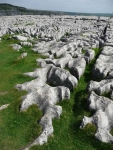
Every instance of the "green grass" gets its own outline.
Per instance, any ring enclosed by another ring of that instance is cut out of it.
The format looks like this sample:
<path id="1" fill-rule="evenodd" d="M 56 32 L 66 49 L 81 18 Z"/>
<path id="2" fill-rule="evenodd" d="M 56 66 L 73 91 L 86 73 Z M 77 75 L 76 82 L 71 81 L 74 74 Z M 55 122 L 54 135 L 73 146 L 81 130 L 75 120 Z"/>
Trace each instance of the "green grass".
<path id="1" fill-rule="evenodd" d="M 0 105 L 10 103 L 10 105 L 7 109 L 0 111 L 0 150 L 21 150 L 29 145 L 41 132 L 41 128 L 37 122 L 41 118 L 42 114 L 40 110 L 38 109 L 36 105 L 31 106 L 26 112 L 19 112 L 20 103 L 21 103 L 22 96 L 27 93 L 24 91 L 18 91 L 13 87 L 17 84 L 26 82 L 32 80 L 32 78 L 28 77 L 22 75 L 22 73 L 32 71 L 38 67 L 35 60 L 40 57 L 45 58 L 31 51 L 31 48 L 27 47 L 23 47 L 23 49 L 18 52 L 13 50 L 10 45 L 14 43 L 19 43 L 19 41 L 8 39 L 8 36 L 4 36 L 0 45 L 0 70 L 1 68 L 0 77 L 0 93 L 6 92 L 0 95 Z M 113 150 L 112 144 L 107 144 L 100 142 L 94 138 L 95 130 L 96 132 L 96 126 L 88 124 L 84 129 L 79 129 L 80 124 L 82 119 L 84 115 L 90 116 L 94 113 L 89 111 L 87 101 L 87 97 L 88 95 L 86 90 L 87 84 L 92 79 L 91 71 L 94 64 L 96 60 L 94 60 L 87 66 L 84 74 L 79 81 L 78 86 L 72 93 L 71 91 L 71 96 L 70 100 L 67 100 L 57 104 L 63 107 L 63 112 L 60 119 L 54 119 L 53 122 L 54 131 L 53 136 L 49 138 L 47 143 L 42 146 L 34 146 L 29 150 L 105 150 L 110 149 L 108 150 Z M 27 52 L 28 56 L 22 60 L 18 59 L 22 52 Z M 99 54 L 99 49 L 94 49 L 96 53 L 96 59 Z"/>
<path id="2" fill-rule="evenodd" d="M 33 23 L 29 23 L 25 24 L 25 26 L 29 26 L 34 25 L 34 21 Z"/>
<path id="3" fill-rule="evenodd" d="M 36 63 L 36 59 L 40 57 L 45 58 L 40 55 L 33 52 L 31 50 L 29 47 L 24 47 L 18 52 L 12 49 L 10 45 L 14 43 L 19 43 L 19 41 L 9 39 L 7 34 L 2 38 L 2 42 L 0 44 L 0 105 L 1 105 L 9 103 L 11 105 L 6 109 L 0 112 L 0 150 L 19 150 L 25 147 L 28 143 L 33 141 L 40 133 L 41 132 L 41 128 L 39 124 L 37 124 L 37 121 L 41 118 L 42 114 L 42 112 L 35 106 L 30 107 L 26 112 L 19 112 L 19 109 L 22 98 L 22 96 L 26 94 L 28 92 L 23 91 L 19 91 L 14 88 L 16 84 L 18 84 L 26 82 L 32 80 L 32 78 L 23 76 L 22 73 L 32 71 L 36 68 L 38 67 Z M 22 59 L 18 59 L 23 51 L 28 53 L 28 55 L 26 58 Z"/>
<path id="4" fill-rule="evenodd" d="M 110 99 L 111 99 L 111 90 L 110 92 L 106 92 L 101 95 L 102 96 L 106 97 Z"/>
<path id="5" fill-rule="evenodd" d="M 69 33 L 67 32 L 66 31 L 65 36 L 69 36 Z"/>

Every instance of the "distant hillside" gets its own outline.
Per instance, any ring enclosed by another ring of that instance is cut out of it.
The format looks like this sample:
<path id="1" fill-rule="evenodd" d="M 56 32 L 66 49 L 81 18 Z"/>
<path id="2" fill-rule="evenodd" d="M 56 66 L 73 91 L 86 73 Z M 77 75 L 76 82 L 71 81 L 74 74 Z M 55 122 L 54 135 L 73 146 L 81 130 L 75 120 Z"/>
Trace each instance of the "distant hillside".
<path id="1" fill-rule="evenodd" d="M 37 10 L 29 9 L 22 7 L 16 6 L 9 4 L 4 4 L 6 3 L 2 4 L 1 2 L 0 7 L 0 16 L 6 16 L 21 15 L 73 15 L 77 16 L 75 15 L 81 16 L 79 15 L 90 16 L 101 16 L 110 17 L 111 15 L 112 14 L 93 13 L 85 13 L 69 12 L 53 11 Z"/>
<path id="2" fill-rule="evenodd" d="M 9 4 L 7 4 L 3 3 L 5 4 L 0 4 L 0 16 L 6 16 L 21 15 L 53 15 L 51 14 L 55 15 L 59 15 L 64 14 L 60 12 L 48 11 L 35 10 L 29 9 L 22 7 L 16 6 Z"/>

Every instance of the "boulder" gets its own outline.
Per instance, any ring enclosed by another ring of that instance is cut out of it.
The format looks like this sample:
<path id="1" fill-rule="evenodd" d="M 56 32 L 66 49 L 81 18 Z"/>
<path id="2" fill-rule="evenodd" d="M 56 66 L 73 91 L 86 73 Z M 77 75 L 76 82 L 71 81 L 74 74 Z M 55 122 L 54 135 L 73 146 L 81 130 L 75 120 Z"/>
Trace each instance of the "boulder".
<path id="1" fill-rule="evenodd" d="M 23 36 L 19 35 L 17 35 L 13 36 L 14 39 L 22 41 L 27 41 L 27 38 Z"/>
<path id="2" fill-rule="evenodd" d="M 109 92 L 113 91 L 113 79 L 107 79 L 103 80 L 99 81 L 101 82 L 94 81 L 90 81 L 87 87 L 88 91 L 90 92 L 94 91 L 98 94 L 100 95 L 105 93 L 109 93 Z"/>
<path id="3" fill-rule="evenodd" d="M 27 42 L 21 42 L 20 44 L 23 46 L 30 46 L 31 48 L 32 44 L 33 43 Z"/>
<path id="4" fill-rule="evenodd" d="M 81 58 L 76 58 L 70 61 L 69 60 L 68 67 L 70 69 L 70 73 L 74 76 L 79 80 L 80 78 L 83 74 L 85 70 L 86 64 L 86 62 L 84 58 L 80 57 Z"/>
<path id="5" fill-rule="evenodd" d="M 113 143 L 113 137 L 110 132 L 113 127 L 113 110 L 112 112 L 113 108 L 113 101 L 105 97 L 96 95 L 97 94 L 92 91 L 88 99 L 89 105 L 90 103 L 89 108 L 94 111 L 95 111 L 95 114 L 93 116 L 89 117 L 84 116 L 84 117 L 82 121 L 82 123 L 80 127 L 81 129 L 83 128 L 89 123 L 96 125 L 97 129 L 95 135 L 95 137 L 99 140 L 103 142 L 109 143 Z"/>
<path id="6" fill-rule="evenodd" d="M 23 58 L 27 56 L 27 53 L 25 52 L 21 54 L 21 58 Z"/>
<path id="7" fill-rule="evenodd" d="M 0 106 L 0 110 L 6 109 L 9 105 L 10 104 L 7 104 Z"/>
<path id="8" fill-rule="evenodd" d="M 18 51 L 23 48 L 19 45 L 17 44 L 11 44 L 12 48 L 17 51 Z"/>
<path id="9" fill-rule="evenodd" d="M 39 59 L 35 60 L 37 61 L 39 66 L 44 67 L 48 64 L 52 64 L 56 66 L 56 67 L 65 68 L 66 67 L 68 63 L 72 58 L 70 54 L 65 54 L 67 55 L 63 55 L 65 56 L 58 59 Z"/>
<path id="10" fill-rule="evenodd" d="M 56 67 L 53 65 L 47 65 L 46 67 L 37 69 L 33 72 L 24 73 L 24 75 L 30 76 L 31 77 L 38 78 L 45 82 L 49 83 L 50 85 L 57 86 L 63 86 L 67 87 L 71 90 L 73 90 L 73 88 L 77 86 L 78 82 L 76 78 L 75 76 L 74 78 L 73 74 L 72 76 L 68 70 L 65 70 L 58 67 Z"/>
<path id="11" fill-rule="evenodd" d="M 52 134 L 54 130 L 52 124 L 52 119 L 56 118 L 60 118 L 60 116 L 62 112 L 62 107 L 55 104 L 63 100 L 71 98 L 70 97 L 70 93 L 69 89 L 63 86 L 53 87 L 50 86 L 46 84 L 41 86 L 40 84 L 38 87 L 39 82 L 35 80 L 35 86 L 37 83 L 37 88 L 35 89 L 33 85 L 31 86 L 31 84 L 26 83 L 27 87 L 27 89 L 31 89 L 27 95 L 23 97 L 23 100 L 20 107 L 20 111 L 24 111 L 30 107 L 30 106 L 34 104 L 38 105 L 39 109 L 43 112 L 43 116 L 40 121 L 39 123 L 42 127 L 42 131 L 39 137 L 34 140 L 32 144 L 31 143 L 29 147 L 25 148 L 28 149 L 34 145 L 41 145 L 47 142 L 48 137 Z"/>

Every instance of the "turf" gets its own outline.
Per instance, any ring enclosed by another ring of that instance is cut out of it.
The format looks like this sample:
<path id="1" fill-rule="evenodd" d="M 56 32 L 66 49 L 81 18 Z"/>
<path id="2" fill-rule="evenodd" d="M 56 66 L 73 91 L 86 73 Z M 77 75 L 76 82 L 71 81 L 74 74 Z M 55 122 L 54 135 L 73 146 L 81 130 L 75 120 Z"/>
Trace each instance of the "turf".
<path id="1" fill-rule="evenodd" d="M 0 150 L 19 150 L 23 148 L 30 142 L 36 138 L 40 133 L 42 128 L 38 125 L 37 120 L 39 120 L 42 115 L 41 111 L 35 106 L 30 107 L 29 110 L 24 113 L 20 112 L 19 113 L 19 108 L 22 98 L 22 96 L 26 94 L 28 92 L 23 91 L 19 91 L 15 89 L 15 85 L 19 83 L 24 83 L 24 82 L 32 80 L 32 78 L 23 76 L 22 73 L 26 72 L 31 71 L 38 67 L 36 63 L 36 59 L 40 57 L 45 58 L 31 51 L 31 49 L 27 47 L 23 47 L 19 52 L 13 50 L 10 45 L 16 43 L 20 42 L 18 41 L 9 39 L 7 36 L 3 36 L 1 44 L 0 42 L 0 105 L 1 105 L 9 103 L 10 105 L 8 108 L 0 112 Z M 19 59 L 22 52 L 27 52 L 28 56 L 27 57 L 23 59 Z"/>
<path id="2" fill-rule="evenodd" d="M 2 38 L 2 42 L 0 44 L 0 105 L 10 103 L 10 105 L 7 109 L 0 111 L 0 150 L 20 150 L 28 146 L 41 132 L 41 128 L 38 122 L 42 116 L 41 112 L 36 105 L 31 106 L 26 112 L 20 112 L 19 109 L 22 97 L 27 92 L 23 91 L 18 91 L 14 88 L 16 84 L 23 83 L 32 80 L 32 78 L 23 76 L 22 73 L 32 71 L 38 67 L 36 63 L 36 58 L 45 58 L 31 51 L 31 48 L 27 47 L 23 47 L 19 52 L 12 50 L 10 45 L 14 43 L 18 43 L 19 41 L 9 39 L 7 35 Z M 47 143 L 42 146 L 34 146 L 29 150 L 105 150 L 110 149 L 108 150 L 113 150 L 112 144 L 107 144 L 100 142 L 94 138 L 95 130 L 96 132 L 96 126 L 88 124 L 84 129 L 79 129 L 80 124 L 82 119 L 84 115 L 90 116 L 95 112 L 90 112 L 88 108 L 87 100 L 88 94 L 86 90 L 87 84 L 93 78 L 91 72 L 93 66 L 97 57 L 98 57 L 100 50 L 98 49 L 94 49 L 96 53 L 95 59 L 87 66 L 84 74 L 79 81 L 78 86 L 72 93 L 71 91 L 71 96 L 70 100 L 66 100 L 58 104 L 63 107 L 63 112 L 61 115 L 60 119 L 54 119 L 53 122 L 54 131 L 54 135 L 49 138 Z M 19 57 L 22 52 L 27 52 L 28 56 L 20 61 Z"/>

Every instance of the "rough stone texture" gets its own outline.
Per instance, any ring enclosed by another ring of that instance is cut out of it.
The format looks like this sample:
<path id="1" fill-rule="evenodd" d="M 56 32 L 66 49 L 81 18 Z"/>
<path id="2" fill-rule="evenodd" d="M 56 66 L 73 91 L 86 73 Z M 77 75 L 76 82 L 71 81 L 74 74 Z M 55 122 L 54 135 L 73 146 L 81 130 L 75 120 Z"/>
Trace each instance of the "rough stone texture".
<path id="1" fill-rule="evenodd" d="M 88 90 L 90 94 L 88 98 L 88 101 L 90 110 L 96 111 L 95 112 L 95 114 L 93 116 L 89 117 L 84 116 L 80 128 L 84 128 L 88 123 L 92 123 L 97 126 L 97 130 L 95 136 L 98 139 L 103 142 L 109 143 L 113 143 L 113 137 L 110 133 L 113 127 L 113 110 L 113 102 L 111 99 L 113 99 L 113 48 L 112 44 L 113 40 L 113 24 L 111 23 L 110 22 L 108 27 L 108 24 L 106 27 L 108 28 L 104 28 L 103 32 L 101 33 L 101 37 L 104 39 L 105 43 L 104 45 L 101 41 L 100 45 L 104 48 L 103 49 L 97 60 L 92 72 L 95 79 L 100 79 L 101 81 L 99 82 L 95 81 L 91 81 L 88 83 L 87 90 Z M 106 93 L 110 93 L 110 99 L 107 98 L 103 96 L 99 96 L 97 95 L 108 94 Z M 104 20 L 106 19 L 102 18 L 100 19 L 106 21 Z M 104 78 L 104 80 L 101 79 Z"/>
<path id="2" fill-rule="evenodd" d="M 26 54 L 25 52 L 21 54 L 21 58 L 23 58 L 27 56 L 27 52 Z"/>
<path id="3" fill-rule="evenodd" d="M 7 104 L 0 106 L 0 110 L 6 109 L 9 105 L 10 104 Z"/>
<path id="4" fill-rule="evenodd" d="M 20 45 L 16 44 L 13 44 L 11 45 L 14 50 L 19 51 L 22 47 Z"/>
<path id="5" fill-rule="evenodd" d="M 86 49 L 85 57 L 84 57 L 87 63 L 91 63 L 89 62 L 94 59 L 95 55 L 95 51 L 93 50 L 88 49 L 87 51 Z"/>
<path id="6" fill-rule="evenodd" d="M 112 50 L 113 52 L 113 47 L 111 47 L 105 46 L 102 51 L 98 59 L 97 60 L 95 65 L 93 69 L 93 76 L 96 78 L 107 78 L 112 71 L 113 69 L 113 55 L 111 54 L 113 54 Z"/>
<path id="7" fill-rule="evenodd" d="M 69 73 L 69 71 L 62 69 L 58 67 L 54 67 L 54 65 L 49 71 L 47 78 L 47 81 L 51 84 L 55 86 L 61 85 L 59 86 L 65 86 L 69 88 L 70 90 L 74 90 L 72 89 L 77 86 L 78 82 L 76 78 L 72 75 Z"/>
<path id="8" fill-rule="evenodd" d="M 98 139 L 103 142 L 112 143 L 113 141 L 113 137 L 110 133 L 110 132 L 113 127 L 113 110 L 112 112 L 113 108 L 113 101 L 109 99 L 102 96 L 98 96 L 97 94 L 92 91 L 88 99 L 89 105 L 90 103 L 89 108 L 94 111 L 95 111 L 95 114 L 91 117 L 86 117 L 85 115 L 82 121 L 82 123 L 80 127 L 80 128 L 84 128 L 88 123 L 92 123 L 97 126 L 97 130 L 95 136 Z"/>
<path id="9" fill-rule="evenodd" d="M 44 82 L 48 82 L 50 85 L 57 86 L 65 86 L 69 88 L 70 90 L 74 90 L 72 89 L 77 86 L 78 82 L 76 78 L 72 75 L 69 72 L 69 71 L 62 69 L 58 67 L 56 67 L 52 65 L 47 65 L 46 67 L 39 69 L 37 69 L 33 72 L 25 73 L 25 75 L 27 75 L 31 77 L 42 79 Z"/>
<path id="10" fill-rule="evenodd" d="M 27 109 L 33 104 L 34 104 L 38 105 L 39 109 L 41 109 L 43 113 L 43 116 L 40 121 L 40 125 L 42 126 L 42 132 L 38 138 L 34 140 L 34 142 L 27 148 L 28 150 L 31 146 L 39 144 L 40 145 L 41 145 L 48 141 L 47 140 L 48 136 L 50 136 L 53 132 L 54 130 L 52 124 L 52 119 L 55 118 L 60 118 L 60 114 L 62 113 L 62 107 L 60 106 L 54 105 L 57 103 L 65 99 L 69 99 L 70 97 L 70 93 L 69 89 L 63 86 L 53 87 L 52 87 L 48 85 L 43 83 L 39 82 L 39 79 L 35 79 L 34 81 L 27 82 L 21 85 L 17 85 L 16 88 L 20 90 L 27 90 L 29 93 L 25 96 L 23 97 L 23 101 L 21 104 L 21 111 L 25 111 Z"/>
<path id="11" fill-rule="evenodd" d="M 99 82 L 94 81 L 90 81 L 87 87 L 87 88 L 89 92 L 94 91 L 98 94 L 100 95 L 105 93 L 109 93 L 109 92 L 113 91 L 113 79 L 105 79 L 107 80 L 102 80 Z"/>
<path id="12" fill-rule="evenodd" d="M 67 55 L 63 55 L 65 56 L 60 58 L 61 59 L 37 59 L 36 61 L 38 62 L 39 66 L 44 67 L 48 64 L 52 64 L 56 66 L 57 67 L 63 68 L 67 67 L 68 62 L 72 59 L 72 56 L 70 54 L 65 54 Z"/>
<path id="13" fill-rule="evenodd" d="M 70 61 L 69 60 L 68 67 L 69 68 L 72 75 L 74 75 L 77 79 L 81 79 L 80 78 L 83 74 L 85 70 L 86 64 L 86 63 L 85 59 L 81 57 L 81 58 L 74 59 Z"/>
<path id="14" fill-rule="evenodd" d="M 23 36 L 19 35 L 15 35 L 14 37 L 13 35 L 13 38 L 21 41 L 27 41 L 27 38 Z"/>
<path id="15" fill-rule="evenodd" d="M 23 46 L 30 46 L 31 48 L 32 44 L 33 43 L 27 42 L 21 42 L 20 44 Z"/>

